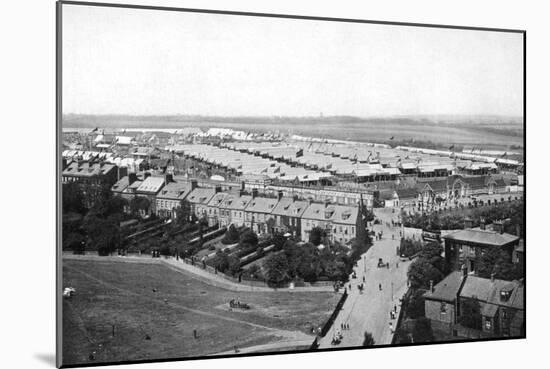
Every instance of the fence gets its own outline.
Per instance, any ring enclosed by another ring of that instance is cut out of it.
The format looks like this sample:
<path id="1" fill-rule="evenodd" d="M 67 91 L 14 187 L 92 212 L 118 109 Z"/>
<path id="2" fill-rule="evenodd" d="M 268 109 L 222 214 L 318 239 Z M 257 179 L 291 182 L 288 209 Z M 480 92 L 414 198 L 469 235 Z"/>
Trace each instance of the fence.
<path id="1" fill-rule="evenodd" d="M 335 321 L 346 300 L 348 295 L 347 290 L 344 290 L 344 292 L 342 295 L 333 312 L 321 330 L 320 335 L 322 337 L 324 337 L 328 332 L 331 328 Z"/>

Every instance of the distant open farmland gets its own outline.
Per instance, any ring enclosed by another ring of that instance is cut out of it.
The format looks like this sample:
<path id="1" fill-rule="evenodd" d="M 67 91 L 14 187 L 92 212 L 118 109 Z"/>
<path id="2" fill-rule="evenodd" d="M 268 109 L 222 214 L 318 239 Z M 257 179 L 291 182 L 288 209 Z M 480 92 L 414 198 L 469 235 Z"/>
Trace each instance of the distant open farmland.
<path id="1" fill-rule="evenodd" d="M 439 143 L 478 146 L 488 149 L 502 149 L 512 145 L 523 146 L 523 125 L 521 119 L 490 118 L 479 118 L 439 121 L 424 119 L 402 118 L 366 119 L 350 117 L 306 118 L 216 118 L 209 119 L 202 117 L 158 117 L 98 116 L 69 115 L 64 117 L 63 126 L 73 128 L 94 127 L 117 128 L 168 128 L 199 127 L 205 130 L 211 127 L 223 127 L 254 132 L 262 132 L 278 130 L 283 133 L 288 133 L 334 139 L 368 142 L 387 142 L 392 135 L 396 141 L 411 139 Z"/>
<path id="2" fill-rule="evenodd" d="M 158 264 L 149 264 L 103 261 L 63 260 L 63 286 L 73 286 L 77 291 L 74 297 L 63 301 L 63 364 L 132 360 L 178 358 L 208 355 L 233 350 L 235 345 L 240 348 L 289 341 L 313 341 L 313 336 L 309 333 L 312 326 L 319 326 L 328 319 L 340 295 L 329 292 L 235 292 L 211 286 L 182 273 L 174 271 Z M 232 299 L 237 299 L 250 305 L 251 309 L 247 311 L 229 311 L 228 302 Z M 194 328 L 198 334 L 198 339 L 193 338 Z M 95 351 L 93 360 L 88 356 Z"/>

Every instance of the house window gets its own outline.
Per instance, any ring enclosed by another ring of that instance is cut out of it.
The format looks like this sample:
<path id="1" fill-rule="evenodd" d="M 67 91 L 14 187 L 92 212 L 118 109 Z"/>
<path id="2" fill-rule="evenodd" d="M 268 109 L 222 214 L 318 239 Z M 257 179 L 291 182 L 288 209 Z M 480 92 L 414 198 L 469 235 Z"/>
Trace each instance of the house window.
<path id="1" fill-rule="evenodd" d="M 492 322 L 491 318 L 487 317 L 485 317 L 485 323 L 484 325 L 486 330 L 491 330 L 492 326 Z"/>
<path id="2" fill-rule="evenodd" d="M 447 312 L 447 304 L 445 302 L 441 302 L 440 310 L 441 314 L 446 314 Z"/>

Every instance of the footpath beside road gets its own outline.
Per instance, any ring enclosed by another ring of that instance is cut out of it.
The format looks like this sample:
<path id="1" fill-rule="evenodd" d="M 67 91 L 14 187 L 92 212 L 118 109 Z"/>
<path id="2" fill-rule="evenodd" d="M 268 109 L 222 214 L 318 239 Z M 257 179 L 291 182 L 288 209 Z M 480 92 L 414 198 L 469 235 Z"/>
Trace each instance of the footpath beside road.
<path id="1" fill-rule="evenodd" d="M 115 262 L 140 263 L 155 264 L 161 264 L 176 272 L 182 273 L 188 276 L 213 286 L 226 289 L 233 291 L 252 292 L 289 292 L 293 293 L 316 292 L 335 292 L 331 286 L 313 286 L 289 288 L 275 288 L 247 285 L 234 282 L 216 274 L 210 272 L 198 266 L 193 266 L 173 257 L 167 257 L 153 258 L 147 255 L 137 256 L 116 256 L 78 255 L 63 253 L 63 260 L 85 260 Z"/>
<path id="2" fill-rule="evenodd" d="M 390 311 L 396 308 L 396 318 L 400 314 L 400 300 L 407 291 L 407 271 L 411 261 L 401 262 L 396 251 L 400 241 L 399 233 L 401 228 L 388 226 L 386 222 L 391 223 L 392 219 L 397 220 L 397 215 L 392 213 L 390 209 L 375 209 L 375 215 L 383 223 L 370 228 L 376 232 L 384 232 L 381 240 L 373 240 L 373 245 L 363 256 L 354 269 L 357 277 L 356 279 L 350 278 L 350 283 L 346 284 L 349 295 L 332 328 L 320 341 L 319 348 L 350 347 L 362 346 L 365 332 L 372 333 L 376 345 L 383 345 L 391 343 L 397 319 L 391 319 Z M 332 339 L 340 331 L 343 337 L 339 345 L 332 345 Z M 378 258 L 389 263 L 389 269 L 385 267 L 378 267 Z M 363 277 L 365 278 L 364 289 L 362 293 L 356 287 L 363 282 Z M 342 324 L 349 325 L 349 329 L 341 329 Z"/>

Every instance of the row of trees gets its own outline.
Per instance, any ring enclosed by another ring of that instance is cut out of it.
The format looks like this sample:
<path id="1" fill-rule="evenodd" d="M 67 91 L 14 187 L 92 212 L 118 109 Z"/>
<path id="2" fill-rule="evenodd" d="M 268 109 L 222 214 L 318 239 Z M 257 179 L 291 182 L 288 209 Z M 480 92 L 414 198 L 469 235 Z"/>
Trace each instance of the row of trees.
<path id="1" fill-rule="evenodd" d="M 510 219 L 510 222 L 506 224 L 505 229 L 506 233 L 517 234 L 517 225 L 522 231 L 524 227 L 524 201 L 512 202 L 500 203 L 496 206 L 468 209 L 458 212 L 449 212 L 439 213 L 435 212 L 422 214 L 418 213 L 408 214 L 404 212 L 402 214 L 403 223 L 405 227 L 436 230 L 450 230 L 463 229 L 466 216 L 471 219 L 474 227 L 479 226 L 482 218 L 488 224 L 498 220 L 506 219 Z"/>

